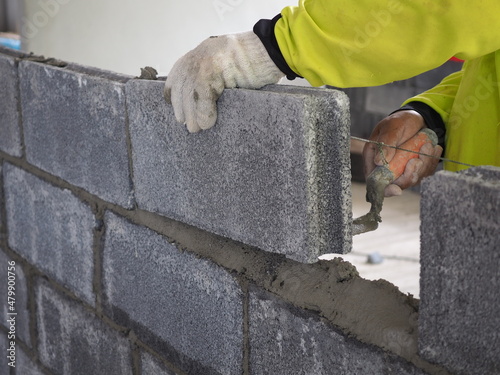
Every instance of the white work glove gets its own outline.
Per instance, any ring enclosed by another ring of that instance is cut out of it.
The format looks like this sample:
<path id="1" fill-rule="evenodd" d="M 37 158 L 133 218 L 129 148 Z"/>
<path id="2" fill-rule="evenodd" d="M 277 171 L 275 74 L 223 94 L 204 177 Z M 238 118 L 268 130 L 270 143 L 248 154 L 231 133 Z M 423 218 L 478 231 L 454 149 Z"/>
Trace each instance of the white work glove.
<path id="1" fill-rule="evenodd" d="M 226 35 L 206 39 L 197 47 L 179 59 L 173 67 L 167 78 L 164 91 L 165 100 L 172 104 L 177 121 L 186 125 L 188 130 L 192 132 L 210 128 L 215 124 L 217 117 L 217 111 L 216 102 L 225 88 L 233 88 L 237 87 L 256 89 L 272 83 L 278 82 L 284 75 L 274 63 L 257 35 L 250 31 L 238 34 Z"/>

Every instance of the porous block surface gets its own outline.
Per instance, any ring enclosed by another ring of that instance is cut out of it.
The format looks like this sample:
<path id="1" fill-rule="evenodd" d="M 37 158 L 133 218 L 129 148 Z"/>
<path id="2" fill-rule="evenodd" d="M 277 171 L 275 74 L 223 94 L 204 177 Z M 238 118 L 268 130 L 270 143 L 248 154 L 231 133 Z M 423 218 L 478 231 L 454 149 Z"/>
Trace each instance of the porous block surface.
<path id="1" fill-rule="evenodd" d="M 22 111 L 27 160 L 34 165 L 110 202 L 131 208 L 133 204 L 126 140 L 126 117 L 124 87 L 123 82 L 117 81 L 115 75 L 108 76 L 97 70 L 91 75 L 92 70 L 62 68 L 26 61 L 22 61 L 19 67 L 21 86 Z"/>
<path id="2" fill-rule="evenodd" d="M 141 375 L 177 375 L 172 371 L 170 370 L 157 359 L 150 354 L 145 352 L 141 353 Z"/>
<path id="3" fill-rule="evenodd" d="M 444 365 L 454 374 L 481 375 L 500 374 L 500 272 L 500 167 L 475 167 L 458 173 L 440 172 L 425 180 L 422 186 L 421 217 L 421 302 L 419 324 L 419 343 L 421 355 L 428 360 Z"/>
<path id="4" fill-rule="evenodd" d="M 36 296 L 38 335 L 40 359 L 55 374 L 113 374 L 132 375 L 131 358 L 131 349 L 128 340 L 122 335 L 108 326 L 86 309 L 78 302 L 70 299 L 53 289 L 43 279 L 38 279 L 35 291 Z"/>
<path id="5" fill-rule="evenodd" d="M 271 294 L 253 287 L 250 294 L 249 309 L 250 357 L 250 374 L 255 375 L 262 375 L 273 374 L 279 375 L 298 374 L 308 375 L 351 374 L 362 375 L 385 374 L 412 375 L 425 375 L 423 371 L 398 357 L 389 354 L 376 347 L 362 343 L 341 333 L 329 324 L 321 320 L 317 315 L 305 311 L 276 298 Z"/>
<path id="6" fill-rule="evenodd" d="M 0 54 L 0 144 L 0 150 L 17 157 L 21 156 L 22 152 L 21 145 L 20 117 L 19 94 L 19 87 L 17 62 L 13 56 L 9 56 L 4 54 Z"/>
<path id="7" fill-rule="evenodd" d="M 91 304 L 95 301 L 92 286 L 94 265 L 93 244 L 93 232 L 96 222 L 90 207 L 73 195 L 70 191 L 58 188 L 23 170 L 9 164 L 5 164 L 3 170 L 8 232 L 8 243 L 10 247 L 34 265 L 55 279 Z"/>
<path id="8" fill-rule="evenodd" d="M 345 253 L 352 249 L 348 101 L 344 94 L 336 90 L 308 89 L 273 86 L 263 90 L 227 89 L 218 101 L 218 121 L 212 129 L 193 134 L 188 133 L 185 126 L 176 122 L 171 105 L 166 104 L 162 96 L 163 82 L 133 80 L 126 83 L 127 103 L 129 114 L 136 196 L 139 207 L 260 248 L 303 262 L 313 262 L 323 253 Z"/>
<path id="9" fill-rule="evenodd" d="M 108 212 L 105 217 L 105 232 L 103 262 L 103 283 L 109 314 L 121 324 L 134 327 L 141 327 L 136 330 L 140 338 L 154 347 L 170 360 L 188 373 L 219 374 L 229 374 L 241 373 L 243 349 L 243 294 L 237 282 L 228 272 L 212 263 L 188 253 L 182 253 L 164 237 L 147 228 L 137 226 L 118 216 Z"/>

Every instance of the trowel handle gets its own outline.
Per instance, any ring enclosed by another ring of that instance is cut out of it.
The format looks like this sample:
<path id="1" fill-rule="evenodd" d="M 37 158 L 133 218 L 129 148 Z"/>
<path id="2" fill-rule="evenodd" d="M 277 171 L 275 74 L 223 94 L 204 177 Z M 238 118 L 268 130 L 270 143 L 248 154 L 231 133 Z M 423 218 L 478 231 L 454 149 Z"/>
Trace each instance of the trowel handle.
<path id="1" fill-rule="evenodd" d="M 421 130 L 414 136 L 402 144 L 398 146 L 400 149 L 397 149 L 393 158 L 386 166 L 394 175 L 393 181 L 402 175 L 409 160 L 419 157 L 419 154 L 402 150 L 403 149 L 418 152 L 423 145 L 427 143 L 432 143 L 433 146 L 436 146 L 438 141 L 435 132 L 430 129 L 426 128 Z"/>

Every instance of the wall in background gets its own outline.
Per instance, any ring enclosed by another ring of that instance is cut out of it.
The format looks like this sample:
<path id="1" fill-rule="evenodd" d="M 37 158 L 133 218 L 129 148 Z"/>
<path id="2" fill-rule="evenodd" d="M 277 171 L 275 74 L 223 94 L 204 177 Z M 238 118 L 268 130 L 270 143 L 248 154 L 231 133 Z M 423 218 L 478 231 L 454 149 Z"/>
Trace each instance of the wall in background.
<path id="1" fill-rule="evenodd" d="M 0 32 L 11 32 L 20 33 L 21 28 L 22 8 L 22 2 L 17 0 L 0 0 Z"/>
<path id="2" fill-rule="evenodd" d="M 132 0 L 24 0 L 25 13 L 22 20 L 23 50 L 76 62 L 131 75 L 139 75 L 141 67 L 152 66 L 162 75 L 166 75 L 175 61 L 182 55 L 210 36 L 251 30 L 254 24 L 261 18 L 273 18 L 284 7 L 292 4 L 287 0 L 188 0 L 180 1 L 158 0 L 146 0 L 139 2 Z"/>

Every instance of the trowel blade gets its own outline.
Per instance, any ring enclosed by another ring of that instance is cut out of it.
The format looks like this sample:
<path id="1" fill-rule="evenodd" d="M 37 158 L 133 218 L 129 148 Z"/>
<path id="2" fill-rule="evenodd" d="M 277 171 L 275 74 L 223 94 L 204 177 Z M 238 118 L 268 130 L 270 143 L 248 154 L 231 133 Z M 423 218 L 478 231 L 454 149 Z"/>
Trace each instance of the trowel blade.
<path id="1" fill-rule="evenodd" d="M 394 175 L 389 169 L 384 166 L 376 167 L 367 178 L 366 183 L 367 190 L 366 199 L 371 205 L 370 211 L 366 214 L 358 218 L 353 220 L 352 227 L 353 235 L 356 235 L 376 230 L 378 227 L 378 223 L 381 222 L 380 212 L 381 212 L 384 199 L 384 193 L 385 189 L 394 179 Z"/>

